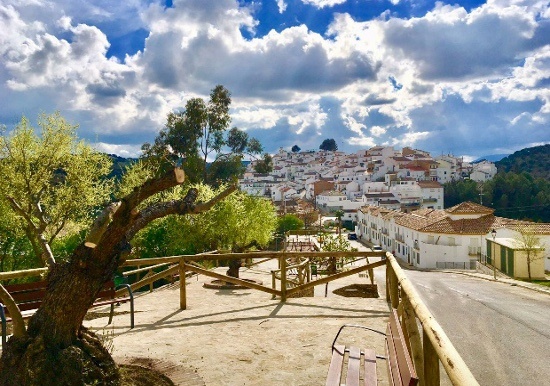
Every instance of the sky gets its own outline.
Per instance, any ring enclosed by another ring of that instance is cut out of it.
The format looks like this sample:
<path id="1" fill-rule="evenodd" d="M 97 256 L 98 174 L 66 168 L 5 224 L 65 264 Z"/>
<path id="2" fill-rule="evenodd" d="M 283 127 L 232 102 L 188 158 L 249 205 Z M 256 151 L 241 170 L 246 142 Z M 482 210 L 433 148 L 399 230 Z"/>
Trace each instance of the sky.
<path id="1" fill-rule="evenodd" d="M 449 3 L 429 0 L 179 0 L 154 1 L 136 0 L 0 0 L 0 123 L 11 130 L 24 116 L 36 123 L 38 114 L 59 111 L 69 122 L 79 125 L 78 135 L 100 150 L 126 157 L 139 155 L 142 143 L 154 141 L 169 112 L 182 109 L 190 98 L 200 97 L 207 100 L 212 89 L 220 83 L 232 93 L 231 124 L 260 140 L 269 154 L 297 145 L 303 150 L 317 150 L 324 139 L 335 139 L 339 150 L 353 152 L 375 146 L 413 147 L 431 152 L 432 156 L 450 154 L 470 160 L 486 155 L 507 154 L 528 147 L 550 143 L 550 3 L 545 0 L 458 0 Z"/>

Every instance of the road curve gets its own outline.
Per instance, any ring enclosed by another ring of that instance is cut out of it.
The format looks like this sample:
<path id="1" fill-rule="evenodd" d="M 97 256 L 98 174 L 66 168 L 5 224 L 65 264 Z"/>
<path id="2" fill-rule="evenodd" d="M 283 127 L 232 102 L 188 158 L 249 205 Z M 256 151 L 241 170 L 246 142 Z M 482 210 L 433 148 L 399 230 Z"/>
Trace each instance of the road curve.
<path id="1" fill-rule="evenodd" d="M 550 296 L 517 286 L 475 278 L 457 273 L 427 272 L 407 270 L 406 274 L 431 312 L 442 327 L 478 381 L 482 386 L 505 385 L 525 385 L 550 386 Z"/>

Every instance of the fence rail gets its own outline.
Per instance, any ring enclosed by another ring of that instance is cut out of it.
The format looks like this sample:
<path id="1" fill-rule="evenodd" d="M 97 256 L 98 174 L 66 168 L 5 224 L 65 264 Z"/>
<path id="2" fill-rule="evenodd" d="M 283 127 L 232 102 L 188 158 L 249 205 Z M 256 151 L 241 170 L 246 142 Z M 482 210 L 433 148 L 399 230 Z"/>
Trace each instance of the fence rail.
<path id="1" fill-rule="evenodd" d="M 440 364 L 442 365 L 451 383 L 458 386 L 480 386 L 440 326 L 425 305 L 391 253 L 371 252 L 257 252 L 259 253 L 186 255 L 125 261 L 123 267 L 139 267 L 133 273 L 148 272 L 148 276 L 131 285 L 140 288 L 162 278 L 170 277 L 179 272 L 180 284 L 180 309 L 186 309 L 186 273 L 192 272 L 234 283 L 281 297 L 281 301 L 286 301 L 287 295 L 343 277 L 366 271 L 373 281 L 373 268 L 386 265 L 386 298 L 391 307 L 397 309 L 404 327 L 406 343 L 410 348 L 415 368 L 420 378 L 420 386 L 440 386 Z M 287 259 L 292 257 L 297 258 L 328 257 L 339 258 L 381 256 L 386 255 L 385 260 L 360 266 L 349 270 L 304 283 L 288 289 L 286 284 L 288 271 Z M 226 276 L 198 266 L 196 262 L 202 260 L 264 259 L 279 258 L 281 289 L 279 290 L 236 278 Z M 5 272 L 0 273 L 0 281 L 16 278 L 39 276 L 47 272 L 47 268 L 21 271 Z M 154 273 L 150 266 L 160 269 L 167 266 L 163 271 Z"/>

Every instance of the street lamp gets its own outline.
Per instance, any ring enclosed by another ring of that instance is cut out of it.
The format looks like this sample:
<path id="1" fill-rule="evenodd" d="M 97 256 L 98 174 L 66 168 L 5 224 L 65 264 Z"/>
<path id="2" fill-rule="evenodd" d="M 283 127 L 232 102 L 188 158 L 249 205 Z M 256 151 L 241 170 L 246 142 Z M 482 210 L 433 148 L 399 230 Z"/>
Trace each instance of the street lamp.
<path id="1" fill-rule="evenodd" d="M 491 248 L 491 254 L 493 258 L 493 277 L 496 281 L 497 277 L 497 270 L 495 262 L 496 261 L 495 250 L 495 239 L 497 236 L 497 232 L 493 227 L 493 230 L 491 232 L 491 236 L 493 236 L 493 244 Z"/>

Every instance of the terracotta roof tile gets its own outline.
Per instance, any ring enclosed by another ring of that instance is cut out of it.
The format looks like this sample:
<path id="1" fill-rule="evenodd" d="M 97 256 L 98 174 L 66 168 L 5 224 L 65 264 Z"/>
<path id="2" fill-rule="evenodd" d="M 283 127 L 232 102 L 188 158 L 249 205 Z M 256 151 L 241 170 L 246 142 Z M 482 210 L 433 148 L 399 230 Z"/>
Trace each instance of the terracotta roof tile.
<path id="1" fill-rule="evenodd" d="M 483 206 L 472 202 L 467 201 L 446 209 L 446 213 L 457 214 L 486 214 L 493 213 L 494 209 Z"/>

